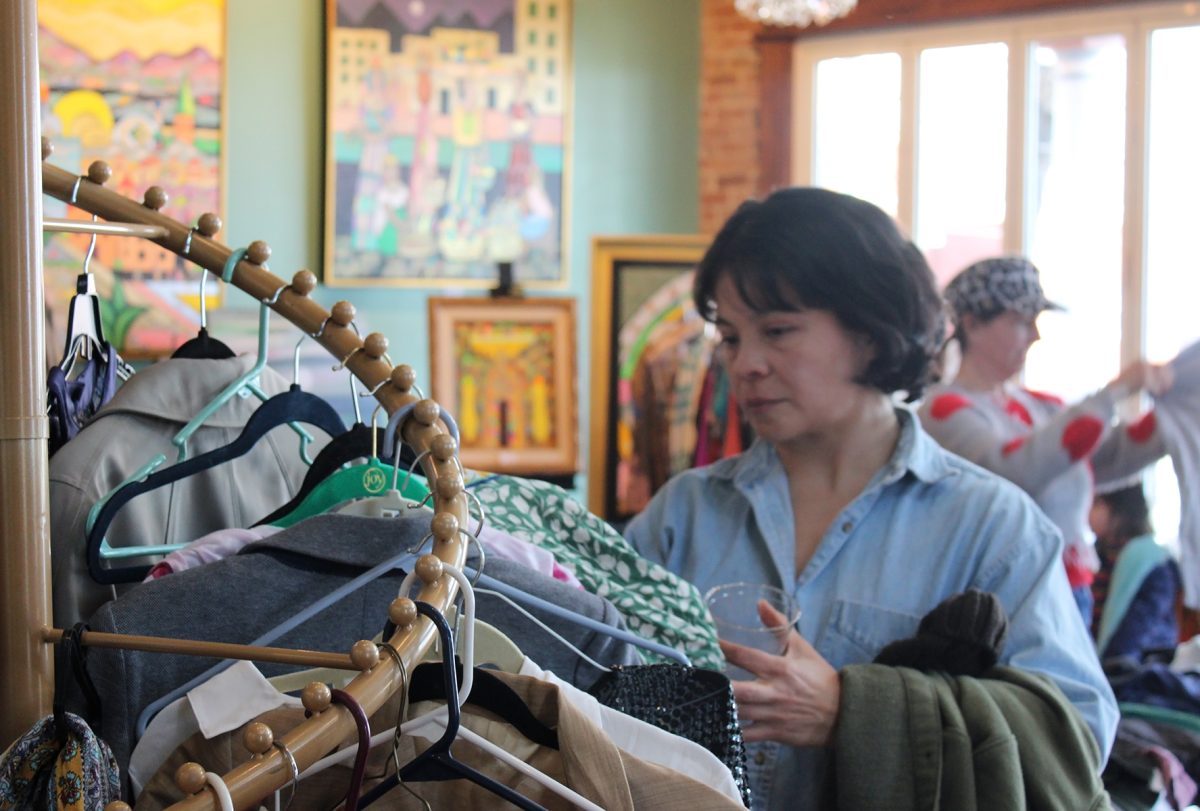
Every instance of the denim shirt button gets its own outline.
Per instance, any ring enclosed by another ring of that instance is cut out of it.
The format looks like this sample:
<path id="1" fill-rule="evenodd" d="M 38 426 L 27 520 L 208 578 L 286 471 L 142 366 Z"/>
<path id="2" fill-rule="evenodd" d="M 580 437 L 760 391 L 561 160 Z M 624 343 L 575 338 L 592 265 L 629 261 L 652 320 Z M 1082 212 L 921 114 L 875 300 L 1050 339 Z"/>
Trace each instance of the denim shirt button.
<path id="1" fill-rule="evenodd" d="M 840 530 L 844 533 L 848 533 L 852 530 L 853 526 L 853 522 L 849 521 L 843 523 Z"/>
<path id="2" fill-rule="evenodd" d="M 766 753 L 762 751 L 758 751 L 754 757 L 755 763 L 758 765 L 763 765 L 766 761 Z"/>

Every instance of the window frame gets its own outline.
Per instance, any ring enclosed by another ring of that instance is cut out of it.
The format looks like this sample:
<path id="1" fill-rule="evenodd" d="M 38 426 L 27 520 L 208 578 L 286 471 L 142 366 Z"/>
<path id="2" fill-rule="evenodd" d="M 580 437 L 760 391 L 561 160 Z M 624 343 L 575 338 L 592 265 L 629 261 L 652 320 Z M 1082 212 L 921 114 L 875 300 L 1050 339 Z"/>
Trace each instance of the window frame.
<path id="1" fill-rule="evenodd" d="M 916 209 L 919 55 L 925 49 L 997 42 L 1007 44 L 1009 54 L 1006 201 L 1003 247 L 1006 252 L 1027 253 L 1030 232 L 1029 197 L 1034 188 L 1026 181 L 1032 169 L 1026 149 L 1033 131 L 1027 115 L 1031 93 L 1033 48 L 1041 40 L 1065 37 L 1119 34 L 1126 42 L 1126 113 L 1122 281 L 1121 366 L 1142 357 L 1145 349 L 1146 265 L 1147 132 L 1149 119 L 1150 37 L 1158 29 L 1200 26 L 1200 17 L 1193 3 L 1174 2 L 1113 6 L 1098 10 L 1033 13 L 979 21 L 938 23 L 797 39 L 791 46 L 791 118 L 790 181 L 796 185 L 811 185 L 814 174 L 815 87 L 818 62 L 826 59 L 886 52 L 896 52 L 901 59 L 897 218 L 902 227 L 912 234 Z"/>

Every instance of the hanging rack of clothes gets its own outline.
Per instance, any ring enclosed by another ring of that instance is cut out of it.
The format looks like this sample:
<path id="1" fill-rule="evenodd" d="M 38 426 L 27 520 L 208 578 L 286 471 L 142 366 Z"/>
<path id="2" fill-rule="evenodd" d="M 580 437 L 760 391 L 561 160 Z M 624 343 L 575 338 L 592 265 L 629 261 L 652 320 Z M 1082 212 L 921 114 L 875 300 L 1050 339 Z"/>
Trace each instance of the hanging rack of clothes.
<path id="1" fill-rule="evenodd" d="M 454 443 L 438 443 L 436 451 L 429 453 L 435 438 L 445 433 L 437 403 L 419 399 L 405 384 L 412 377 L 394 372 L 386 357 L 386 339 L 377 333 L 360 338 L 352 327 L 354 308 L 347 302 L 338 302 L 329 313 L 309 297 L 311 273 L 288 284 L 262 267 L 271 252 L 264 242 L 235 251 L 158 212 L 166 196 L 152 186 L 141 205 L 96 183 L 110 173 L 98 169 L 82 179 L 47 162 L 52 150 L 44 140 L 42 175 L 43 192 L 106 220 L 162 228 L 165 234 L 151 240 L 188 259 L 263 302 L 321 344 L 368 388 L 390 414 L 411 406 L 411 414 L 398 429 L 404 441 L 422 453 L 422 468 L 430 482 L 435 482 L 432 559 L 461 568 L 466 556 L 466 543 L 456 528 L 467 525 L 467 504 Z M 395 660 L 387 658 L 356 678 L 344 689 L 368 714 L 375 711 L 397 688 L 402 668 L 412 669 L 435 639 L 434 623 L 422 617 L 400 628 L 387 642 L 399 653 Z M 300 769 L 309 766 L 356 729 L 349 712 L 326 712 L 309 719 L 283 737 L 283 744 Z M 242 805 L 271 793 L 288 783 L 288 764 L 280 747 L 256 761 L 234 770 L 222 780 L 235 804 Z M 451 605 L 459 588 L 451 578 L 422 576 L 421 600 L 443 612 Z M 198 796 L 181 803 L 181 807 L 212 808 L 211 796 Z"/>

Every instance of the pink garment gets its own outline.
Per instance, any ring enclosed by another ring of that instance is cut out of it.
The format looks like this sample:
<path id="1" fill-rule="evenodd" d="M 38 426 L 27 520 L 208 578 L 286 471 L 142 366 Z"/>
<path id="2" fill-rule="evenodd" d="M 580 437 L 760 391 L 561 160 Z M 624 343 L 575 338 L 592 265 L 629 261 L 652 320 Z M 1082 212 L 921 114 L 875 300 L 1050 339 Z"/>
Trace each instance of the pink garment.
<path id="1" fill-rule="evenodd" d="M 264 539 L 282 530 L 278 527 L 265 525 L 246 529 L 236 528 L 217 530 L 195 540 L 178 550 L 169 554 L 151 569 L 144 582 L 201 565 L 218 561 L 235 554 L 248 544 Z"/>
<path id="2" fill-rule="evenodd" d="M 584 591 L 584 588 L 573 572 L 559 564 L 552 553 L 534 544 L 519 539 L 500 529 L 485 525 L 478 538 L 488 553 L 500 558 L 520 564 L 534 571 L 548 575 L 559 581 Z"/>

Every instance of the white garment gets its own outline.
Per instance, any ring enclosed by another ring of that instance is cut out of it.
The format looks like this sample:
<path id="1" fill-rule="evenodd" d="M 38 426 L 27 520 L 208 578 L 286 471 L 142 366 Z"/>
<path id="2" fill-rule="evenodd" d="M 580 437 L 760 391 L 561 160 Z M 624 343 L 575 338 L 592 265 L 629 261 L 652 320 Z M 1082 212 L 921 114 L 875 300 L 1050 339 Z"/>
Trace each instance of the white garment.
<path id="1" fill-rule="evenodd" d="M 239 661 L 167 706 L 155 716 L 131 754 L 128 770 L 135 797 L 173 751 L 197 731 L 202 731 L 207 739 L 236 728 L 267 711 L 283 705 L 302 707 L 300 699 L 278 692 L 251 662 Z"/>
<path id="2" fill-rule="evenodd" d="M 1170 364 L 1176 377 L 1172 388 L 1155 402 L 1155 412 L 1164 443 L 1171 457 L 1179 484 L 1181 515 L 1179 531 L 1180 564 L 1185 604 L 1191 608 L 1200 608 L 1200 515 L 1195 500 L 1200 484 L 1200 341 L 1184 349 Z"/>
<path id="3" fill-rule="evenodd" d="M 562 680 L 549 671 L 544 671 L 526 656 L 519 675 L 531 676 L 555 684 L 571 705 L 604 731 L 618 748 L 644 761 L 669 768 L 726 795 L 740 804 L 741 794 L 731 772 L 722 761 L 701 745 L 666 731 L 602 704 L 589 694 Z"/>

